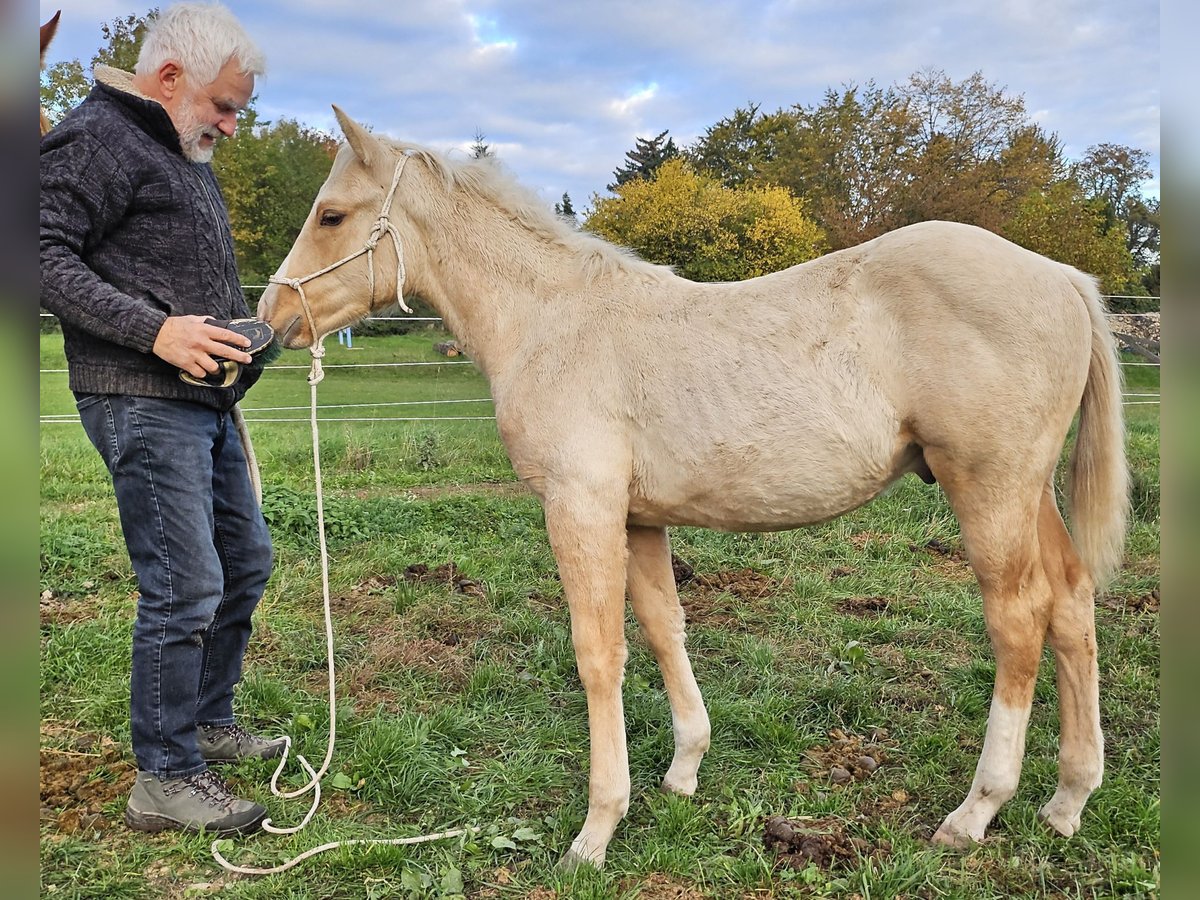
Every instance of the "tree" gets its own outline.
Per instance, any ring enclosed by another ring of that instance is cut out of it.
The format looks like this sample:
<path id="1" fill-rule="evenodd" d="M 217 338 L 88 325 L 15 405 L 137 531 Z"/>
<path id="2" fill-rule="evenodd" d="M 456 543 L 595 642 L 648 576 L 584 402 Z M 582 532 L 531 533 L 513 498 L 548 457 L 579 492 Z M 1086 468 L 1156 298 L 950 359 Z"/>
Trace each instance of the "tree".
<path id="1" fill-rule="evenodd" d="M 1157 261 L 1160 239 L 1159 200 L 1145 198 L 1141 192 L 1141 184 L 1152 176 L 1147 153 L 1139 149 L 1104 142 L 1088 148 L 1084 156 L 1071 170 L 1087 196 L 1104 202 L 1108 227 L 1119 227 L 1125 232 L 1126 246 L 1139 266 L 1146 267 Z"/>
<path id="2" fill-rule="evenodd" d="M 663 163 L 651 179 L 634 179 L 617 188 L 617 198 L 594 198 L 593 209 L 583 227 L 609 240 L 630 247 L 647 260 L 675 266 L 680 275 L 699 281 L 741 280 L 785 268 L 818 256 L 824 250 L 824 237 L 817 225 L 804 213 L 804 205 L 783 188 L 770 186 L 729 189 L 711 176 L 698 174 L 681 158 Z"/>
<path id="3" fill-rule="evenodd" d="M 663 163 L 679 156 L 679 151 L 672 138 L 668 137 L 668 129 L 651 139 L 636 137 L 634 149 L 626 152 L 626 160 L 622 167 L 614 170 L 615 182 L 607 186 L 608 190 L 616 193 L 619 187 L 633 180 L 650 180 Z"/>
<path id="4" fill-rule="evenodd" d="M 481 131 L 477 129 L 475 135 L 474 142 L 471 147 L 471 158 L 475 159 L 494 158 L 494 154 L 489 147 L 485 140 L 485 136 Z"/>
<path id="5" fill-rule="evenodd" d="M 157 7 L 150 10 L 143 16 L 130 15 L 101 24 L 101 35 L 104 43 L 91 59 L 91 70 L 98 65 L 106 65 L 126 71 L 134 70 L 146 29 L 159 12 Z M 74 59 L 56 63 L 48 68 L 42 76 L 40 86 L 40 102 L 51 123 L 56 123 L 71 109 L 78 105 L 89 93 L 91 85 L 80 60 Z"/>
<path id="6" fill-rule="evenodd" d="M 564 192 L 562 196 L 562 201 L 554 204 L 554 211 L 556 215 L 574 225 L 578 225 L 577 215 L 568 193 Z"/>
<path id="7" fill-rule="evenodd" d="M 807 200 L 834 250 L 853 245 L 899 226 L 902 203 L 899 198 L 908 181 L 908 169 L 915 127 L 896 91 L 879 89 L 872 81 L 863 86 L 849 85 L 839 91 L 827 90 L 820 105 L 794 108 L 785 114 L 793 119 L 790 127 L 775 130 L 775 154 L 763 162 L 761 173 L 763 181 L 780 185 Z"/>
<path id="8" fill-rule="evenodd" d="M 1100 279 L 1102 292 L 1111 294 L 1143 294 L 1138 272 L 1124 242 L 1124 237 L 1120 230 L 1106 227 L 1107 211 L 1102 200 L 1088 198 L 1079 184 L 1069 178 L 1056 183 L 1045 190 L 1034 190 L 1021 199 L 1015 213 L 1002 230 L 1004 236 L 1026 248 L 1094 275 Z"/>
<path id="9" fill-rule="evenodd" d="M 733 188 L 752 183 L 760 178 L 766 165 L 778 157 L 780 137 L 787 134 L 794 128 L 795 118 L 782 111 L 769 114 L 760 114 L 758 104 L 752 104 L 744 108 L 736 108 L 734 112 L 706 130 L 705 134 L 682 152 L 698 173 L 712 175 L 727 187 Z"/>
<path id="10" fill-rule="evenodd" d="M 949 219 L 998 230 L 1030 190 L 1046 188 L 1065 171 L 1059 140 L 1027 120 L 1023 99 L 985 81 L 979 72 L 957 84 L 938 70 L 921 70 L 900 85 L 883 90 L 871 82 L 826 91 L 821 103 L 776 114 L 763 147 L 753 147 L 742 155 L 756 161 L 757 180 L 779 184 L 807 199 L 835 249 L 852 245 L 905 225 L 932 219 Z"/>
<path id="11" fill-rule="evenodd" d="M 256 110 L 248 108 L 235 135 L 218 143 L 212 164 L 229 212 L 240 275 L 244 283 L 264 283 L 278 268 L 305 222 L 319 188 L 327 176 L 338 145 L 333 137 L 288 119 L 275 123 L 259 122 Z"/>

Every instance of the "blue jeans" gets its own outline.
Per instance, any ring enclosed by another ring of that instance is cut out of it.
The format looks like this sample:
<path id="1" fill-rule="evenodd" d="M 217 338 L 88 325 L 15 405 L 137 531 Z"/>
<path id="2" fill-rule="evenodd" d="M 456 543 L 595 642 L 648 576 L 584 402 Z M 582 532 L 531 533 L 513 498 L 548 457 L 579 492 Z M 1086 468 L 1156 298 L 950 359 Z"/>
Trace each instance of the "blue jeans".
<path id="1" fill-rule="evenodd" d="M 241 678 L 243 659 L 251 631 L 251 615 L 261 597 L 271 570 L 272 552 L 268 531 L 250 482 L 244 451 L 230 413 L 183 401 L 119 395 L 77 395 L 77 405 L 84 428 L 112 474 L 122 528 L 140 591 L 134 628 L 131 673 L 131 736 L 138 768 L 167 780 L 202 771 L 207 767 L 196 745 L 196 725 L 233 723 L 233 688 Z"/>

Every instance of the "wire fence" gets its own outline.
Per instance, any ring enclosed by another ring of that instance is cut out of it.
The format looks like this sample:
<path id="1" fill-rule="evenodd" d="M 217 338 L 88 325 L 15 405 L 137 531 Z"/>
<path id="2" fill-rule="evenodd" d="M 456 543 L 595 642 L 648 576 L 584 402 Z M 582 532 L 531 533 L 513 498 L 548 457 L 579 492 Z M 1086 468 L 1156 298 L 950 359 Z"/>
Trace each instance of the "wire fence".
<path id="1" fill-rule="evenodd" d="M 327 415 L 331 411 L 344 411 L 358 409 L 379 409 L 458 406 L 464 404 L 492 404 L 490 396 L 466 399 L 442 399 L 374 402 L 347 404 L 319 404 L 321 422 L 441 422 L 494 421 L 495 415 L 415 415 L 381 416 Z M 294 413 L 310 413 L 309 405 L 258 407 L 242 403 L 242 410 L 247 422 L 259 424 L 310 422 L 309 415 L 286 416 L 262 414 Z M 470 360 L 322 364 L 324 369 L 394 369 L 463 366 L 473 366 Z M 1123 405 L 1160 405 L 1160 393 L 1131 391 L 1123 393 Z M 391 321 L 441 323 L 441 317 L 379 316 L 366 318 L 363 323 Z M 79 423 L 77 413 L 41 414 L 38 421 L 42 424 Z M 270 365 L 263 375 L 273 372 L 309 370 L 309 365 Z M 1124 368 L 1161 367 L 1159 362 L 1121 361 Z M 1109 313 L 1109 319 L 1141 318 L 1157 313 Z M 66 368 L 41 368 L 39 374 L 46 375 L 66 374 Z M 1123 295 L 1110 295 L 1105 299 L 1124 299 Z M 244 285 L 250 289 L 266 287 L 258 285 Z M 53 317 L 51 313 L 41 312 L 42 317 Z"/>

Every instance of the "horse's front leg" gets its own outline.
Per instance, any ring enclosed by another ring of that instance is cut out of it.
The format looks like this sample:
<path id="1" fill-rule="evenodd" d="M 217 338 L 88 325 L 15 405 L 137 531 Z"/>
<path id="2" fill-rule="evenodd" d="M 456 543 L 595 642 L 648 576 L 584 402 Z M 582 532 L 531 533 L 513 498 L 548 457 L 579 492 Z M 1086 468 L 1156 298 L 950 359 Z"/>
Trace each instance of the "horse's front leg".
<path id="1" fill-rule="evenodd" d="M 585 823 L 561 863 L 570 868 L 584 862 L 600 867 L 615 828 L 629 807 L 630 783 L 621 690 L 626 651 L 624 635 L 624 590 L 626 571 L 626 493 L 615 488 L 612 492 L 588 489 L 550 492 L 545 503 L 547 529 L 570 611 L 572 634 L 579 674 L 586 692 L 589 719 L 590 751 L 589 805 Z"/>

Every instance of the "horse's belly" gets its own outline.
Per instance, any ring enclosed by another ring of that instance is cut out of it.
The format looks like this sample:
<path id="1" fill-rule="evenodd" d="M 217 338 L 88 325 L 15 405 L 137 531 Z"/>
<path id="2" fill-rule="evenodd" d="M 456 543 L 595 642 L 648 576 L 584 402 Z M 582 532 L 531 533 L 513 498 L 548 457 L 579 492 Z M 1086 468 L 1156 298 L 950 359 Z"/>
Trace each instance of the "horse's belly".
<path id="1" fill-rule="evenodd" d="M 691 525 L 729 531 L 777 531 L 825 521 L 860 506 L 879 494 L 898 474 L 888 466 L 868 471 L 814 471 L 766 472 L 746 470 L 724 477 L 710 475 L 685 482 L 677 479 L 661 480 L 650 490 L 636 483 L 629 502 L 629 519 L 632 524 L 652 526 Z"/>

